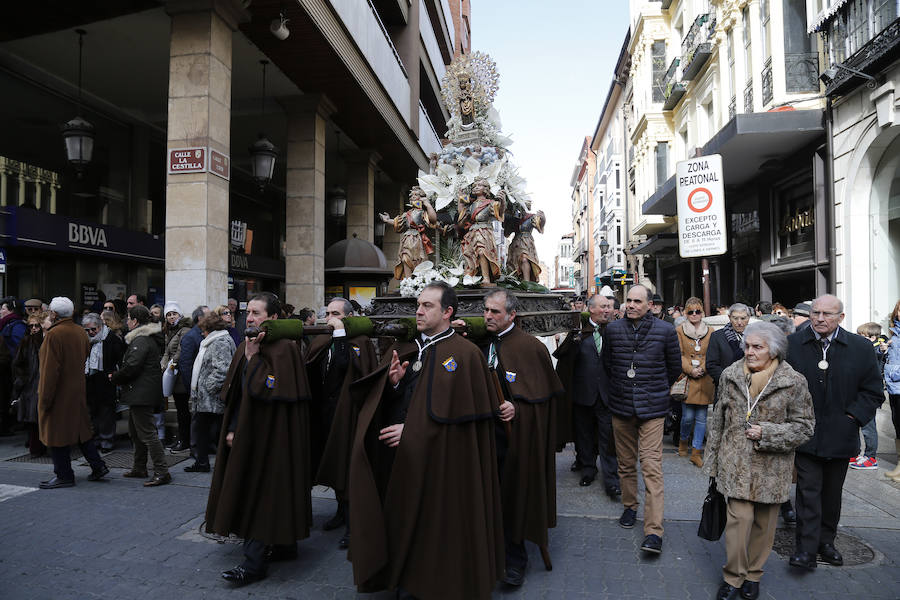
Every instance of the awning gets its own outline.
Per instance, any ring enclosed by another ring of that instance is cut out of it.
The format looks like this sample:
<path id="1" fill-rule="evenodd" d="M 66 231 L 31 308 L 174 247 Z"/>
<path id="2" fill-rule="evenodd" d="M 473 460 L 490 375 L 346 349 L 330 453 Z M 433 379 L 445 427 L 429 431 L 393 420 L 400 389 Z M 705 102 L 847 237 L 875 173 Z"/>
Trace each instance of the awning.
<path id="1" fill-rule="evenodd" d="M 824 116 L 822 110 L 787 110 L 779 112 L 740 114 L 728 122 L 701 150 L 700 155 L 721 154 L 723 159 L 724 181 L 726 186 L 741 185 L 759 174 L 759 168 L 766 161 L 788 157 L 824 136 Z M 642 214 L 673 215 L 677 214 L 675 175 L 666 181 L 642 206 Z"/>
<path id="2" fill-rule="evenodd" d="M 846 4 L 848 0 L 832 0 L 832 5 L 824 9 L 817 15 L 813 19 L 808 25 L 807 33 L 810 34 L 820 31 L 828 20 L 842 8 Z"/>
<path id="3" fill-rule="evenodd" d="M 635 255 L 641 254 L 646 255 L 667 255 L 677 253 L 678 245 L 678 233 L 660 233 L 650 237 L 630 250 L 628 254 Z"/>

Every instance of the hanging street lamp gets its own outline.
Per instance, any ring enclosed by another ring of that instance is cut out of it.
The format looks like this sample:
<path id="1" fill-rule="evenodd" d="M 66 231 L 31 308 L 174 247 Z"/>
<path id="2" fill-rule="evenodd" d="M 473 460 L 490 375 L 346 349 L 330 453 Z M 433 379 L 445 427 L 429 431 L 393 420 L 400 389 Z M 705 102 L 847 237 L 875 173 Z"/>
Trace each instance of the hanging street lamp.
<path id="1" fill-rule="evenodd" d="M 78 36 L 78 92 L 77 115 L 61 127 L 68 161 L 76 170 L 80 178 L 85 168 L 91 162 L 94 144 L 94 126 L 81 116 L 82 104 L 82 85 L 83 39 L 87 32 L 79 28 L 74 31 Z"/>
<path id="2" fill-rule="evenodd" d="M 274 144 L 266 137 L 264 133 L 260 132 L 258 140 L 249 147 L 249 151 L 251 158 L 251 167 L 252 175 L 259 187 L 260 191 L 264 190 L 266 186 L 271 180 L 273 176 L 275 164 L 278 154 L 278 150 Z M 262 118 L 265 114 L 265 103 L 266 93 L 265 89 L 266 81 L 266 67 L 269 62 L 268 60 L 259 60 L 262 67 Z"/>

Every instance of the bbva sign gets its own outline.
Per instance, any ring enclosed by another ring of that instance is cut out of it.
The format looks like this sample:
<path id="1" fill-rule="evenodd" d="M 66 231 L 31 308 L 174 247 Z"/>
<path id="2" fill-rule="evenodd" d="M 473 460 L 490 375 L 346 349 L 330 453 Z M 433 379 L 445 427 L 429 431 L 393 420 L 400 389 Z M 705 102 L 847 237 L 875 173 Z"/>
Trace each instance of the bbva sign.
<path id="1" fill-rule="evenodd" d="M 105 230 L 100 227 L 94 227 L 70 222 L 68 225 L 68 242 L 99 247 L 108 248 Z"/>

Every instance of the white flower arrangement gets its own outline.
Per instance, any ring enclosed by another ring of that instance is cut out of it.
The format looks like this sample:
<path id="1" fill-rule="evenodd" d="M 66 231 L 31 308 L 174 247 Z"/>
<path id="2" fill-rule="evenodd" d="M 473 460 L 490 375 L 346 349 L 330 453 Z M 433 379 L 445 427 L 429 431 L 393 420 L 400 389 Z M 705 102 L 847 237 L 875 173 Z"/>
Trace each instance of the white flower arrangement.
<path id="1" fill-rule="evenodd" d="M 478 284 L 482 278 L 477 276 L 464 275 L 464 270 L 461 264 L 436 266 L 430 261 L 424 261 L 416 267 L 411 275 L 400 282 L 399 292 L 402 297 L 417 297 L 429 283 L 436 281 L 443 281 L 452 287 L 457 287 L 461 281 L 464 286 L 473 286 Z"/>

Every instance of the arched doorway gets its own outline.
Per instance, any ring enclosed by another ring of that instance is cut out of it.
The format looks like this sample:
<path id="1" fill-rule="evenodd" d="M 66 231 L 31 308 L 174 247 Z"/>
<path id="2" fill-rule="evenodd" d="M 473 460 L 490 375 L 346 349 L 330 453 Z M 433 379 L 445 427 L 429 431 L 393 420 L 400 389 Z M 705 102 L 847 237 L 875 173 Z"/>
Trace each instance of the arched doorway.
<path id="1" fill-rule="evenodd" d="M 872 266 L 871 290 L 872 298 L 872 316 L 874 321 L 881 322 L 885 320 L 900 296 L 900 137 L 895 137 L 885 150 L 876 168 L 873 176 L 870 197 L 871 248 Z"/>

